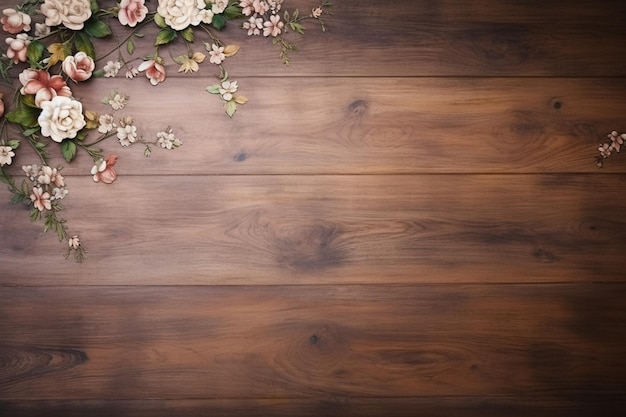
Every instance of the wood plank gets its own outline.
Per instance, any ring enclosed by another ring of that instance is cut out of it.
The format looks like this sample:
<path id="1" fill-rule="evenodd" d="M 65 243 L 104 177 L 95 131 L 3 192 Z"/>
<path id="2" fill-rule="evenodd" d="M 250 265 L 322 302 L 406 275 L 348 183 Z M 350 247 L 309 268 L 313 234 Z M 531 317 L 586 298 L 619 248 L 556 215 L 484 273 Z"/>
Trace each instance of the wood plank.
<path id="1" fill-rule="evenodd" d="M 1 288 L 0 325 L 2 364 L 0 399 L 9 400 L 266 398 L 271 399 L 347 397 L 502 396 L 538 396 L 550 400 L 576 401 L 583 396 L 619 396 L 626 390 L 626 360 L 623 355 L 626 284 L 583 285 L 437 286 L 167 287 L 101 287 Z"/>
<path id="2" fill-rule="evenodd" d="M 240 80 L 242 92 L 251 99 L 231 120 L 224 114 L 221 101 L 203 90 L 212 80 L 168 80 L 166 85 L 157 88 L 138 81 L 103 81 L 74 91 L 87 108 L 103 114 L 111 110 L 99 101 L 115 89 L 130 96 L 129 105 L 116 117 L 132 116 L 145 140 L 152 140 L 157 132 L 171 126 L 184 144 L 173 152 L 155 149 L 152 158 L 146 161 L 142 148 L 123 149 L 114 136 L 103 147 L 121 157 L 117 165 L 122 173 L 136 175 L 163 174 L 314 174 L 485 173 L 601 172 L 595 164 L 598 144 L 611 130 L 626 131 L 622 108 L 626 91 L 626 78 L 616 79 L 433 79 L 356 79 L 327 78 L 268 80 L 252 78 Z M 84 153 L 66 170 L 65 175 L 87 174 L 93 165 L 91 159 Z M 626 155 L 620 154 L 607 159 L 604 172 L 626 172 Z M 23 165 L 37 160 L 23 147 L 13 166 L 14 173 Z M 54 163 L 63 163 L 56 145 L 55 150 Z M 192 102 L 200 108 L 191 109 Z"/>
<path id="3" fill-rule="evenodd" d="M 291 54 L 291 65 L 286 69 L 279 58 L 279 49 L 266 39 L 248 39 L 244 31 L 233 25 L 218 35 L 227 43 L 237 43 L 245 46 L 238 55 L 225 61 L 230 73 L 239 76 L 392 76 L 626 76 L 626 59 L 623 53 L 623 43 L 626 33 L 622 18 L 626 8 L 621 0 L 606 0 L 599 3 L 593 0 L 571 1 L 559 0 L 547 2 L 536 0 L 484 0 L 479 3 L 460 0 L 398 0 L 391 3 L 371 0 L 344 0 L 335 2 L 332 8 L 333 15 L 325 18 L 329 31 L 323 34 L 313 22 L 305 22 L 308 29 L 305 37 L 287 36 L 300 50 Z M 313 0 L 289 0 L 283 7 L 290 9 L 298 8 L 305 14 L 320 3 Z M 178 65 L 169 58 L 170 52 L 163 52 L 168 75 L 177 76 Z M 150 40 L 133 55 L 137 58 L 153 54 Z M 181 41 L 176 47 L 170 49 L 172 57 L 187 52 Z M 197 51 L 203 51 L 208 37 L 198 33 Z M 154 39 L 155 30 L 143 30 L 147 40 Z M 208 75 L 214 72 L 206 63 L 201 72 Z"/>
<path id="4" fill-rule="evenodd" d="M 123 177 L 110 186 L 94 184 L 90 178 L 74 177 L 67 183 L 71 194 L 66 199 L 71 230 L 81 235 L 90 257 L 81 265 L 61 259 L 64 248 L 53 235 L 42 236 L 41 225 L 31 225 L 25 208 L 5 206 L 0 212 L 0 283 L 7 285 L 177 285 L 344 284 L 351 283 L 554 282 L 625 281 L 626 259 L 623 254 L 626 237 L 626 200 L 622 198 L 626 177 L 622 175 L 532 175 L 310 176 L 181 176 Z"/>
<path id="5" fill-rule="evenodd" d="M 67 417 L 83 417 L 87 415 L 94 417 L 169 417 L 179 415 L 209 415 L 213 417 L 227 417 L 259 415 L 267 416 L 338 417 L 353 415 L 365 417 L 413 417 L 418 414 L 433 417 L 526 417 L 531 415 L 535 417 L 593 417 L 599 415 L 619 415 L 626 411 L 626 400 L 620 397 L 609 397 L 591 398 L 584 396 L 577 398 L 550 400 L 539 397 L 487 397 L 342 398 L 298 399 L 251 399 L 165 400 L 96 400 L 44 401 L 0 401 L 0 413 L 13 417 L 48 417 L 52 414 Z"/>

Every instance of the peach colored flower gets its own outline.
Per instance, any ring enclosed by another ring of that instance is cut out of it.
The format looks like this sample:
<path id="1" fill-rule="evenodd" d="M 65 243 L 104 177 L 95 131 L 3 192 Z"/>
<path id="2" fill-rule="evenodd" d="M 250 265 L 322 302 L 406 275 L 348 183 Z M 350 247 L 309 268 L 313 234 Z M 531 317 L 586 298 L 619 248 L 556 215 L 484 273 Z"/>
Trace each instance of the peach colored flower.
<path id="1" fill-rule="evenodd" d="M 272 15 L 269 20 L 264 22 L 263 36 L 269 36 L 276 37 L 282 33 L 282 28 L 284 27 L 284 23 L 280 19 L 280 15 Z"/>
<path id="2" fill-rule="evenodd" d="M 17 34 L 21 32 L 26 32 L 30 31 L 31 27 L 31 17 L 27 14 L 12 8 L 8 8 L 3 10 L 3 16 L 0 20 L 3 30 L 11 34 Z"/>
<path id="3" fill-rule="evenodd" d="M 38 186 L 33 188 L 32 195 L 31 193 L 30 198 L 33 203 L 34 207 L 40 211 L 44 211 L 44 209 L 51 210 L 52 206 L 51 205 L 50 194 L 42 189 L 43 188 Z"/>
<path id="4" fill-rule="evenodd" d="M 0 116 L 1 118 L 4 114 L 5 108 L 4 101 L 2 99 L 4 94 L 0 93 Z"/>
<path id="5" fill-rule="evenodd" d="M 106 184 L 110 184 L 116 180 L 117 176 L 117 171 L 112 167 L 116 164 L 117 156 L 113 154 L 107 157 L 106 160 L 102 159 L 98 160 L 92 168 L 91 173 L 95 182 L 102 182 Z"/>
<path id="6" fill-rule="evenodd" d="M 126 25 L 131 27 L 135 27 L 137 23 L 142 22 L 145 18 L 148 12 L 148 9 L 145 5 L 145 0 L 121 0 L 119 5 L 120 9 L 118 13 L 118 20 L 122 25 Z"/>
<path id="7" fill-rule="evenodd" d="M 6 53 L 7 57 L 12 60 L 14 64 L 18 64 L 20 62 L 27 62 L 27 49 L 30 42 L 28 35 L 24 33 L 19 33 L 21 34 L 17 34 L 15 39 L 9 37 L 5 39 L 6 44 L 8 45 L 8 49 Z"/>
<path id="8" fill-rule="evenodd" d="M 86 80 L 90 78 L 95 68 L 95 64 L 92 58 L 83 52 L 79 52 L 75 55 L 66 57 L 62 64 L 63 71 L 76 83 Z"/>
<path id="9" fill-rule="evenodd" d="M 58 96 L 71 97 L 72 94 L 70 89 L 60 75 L 51 76 L 46 70 L 25 69 L 19 76 L 19 80 L 23 86 L 20 91 L 22 95 L 32 94 L 35 95 L 35 105 L 41 108 L 41 104 L 45 101 L 49 101 Z"/>
<path id="10" fill-rule="evenodd" d="M 165 81 L 166 75 L 163 65 L 158 62 L 154 60 L 146 60 L 138 67 L 138 71 L 145 71 L 147 77 L 152 85 L 156 85 L 160 83 Z"/>

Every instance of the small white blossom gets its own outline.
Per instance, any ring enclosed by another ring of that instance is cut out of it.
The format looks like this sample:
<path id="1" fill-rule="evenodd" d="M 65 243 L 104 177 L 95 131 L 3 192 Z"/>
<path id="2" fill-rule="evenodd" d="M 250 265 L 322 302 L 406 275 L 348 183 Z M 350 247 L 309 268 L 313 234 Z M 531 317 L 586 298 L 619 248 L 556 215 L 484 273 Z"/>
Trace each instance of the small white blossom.
<path id="1" fill-rule="evenodd" d="M 8 146 L 0 146 L 0 166 L 9 165 L 12 163 L 12 159 L 15 155 L 12 148 Z"/>
<path id="2" fill-rule="evenodd" d="M 54 187 L 52 191 L 51 201 L 52 200 L 59 200 L 64 198 L 68 193 L 68 191 L 64 188 Z"/>
<path id="3" fill-rule="evenodd" d="M 116 126 L 113 115 L 108 114 L 104 114 L 99 117 L 99 121 L 98 132 L 104 134 L 108 133 L 113 130 Z"/>
<path id="4" fill-rule="evenodd" d="M 322 15 L 323 11 L 321 7 L 317 7 L 312 10 L 311 16 L 316 19 L 317 19 Z"/>
<path id="5" fill-rule="evenodd" d="M 166 129 L 168 130 L 162 131 L 157 133 L 157 142 L 161 147 L 165 149 L 169 149 L 176 148 L 182 145 L 182 143 L 179 139 L 175 137 L 171 128 Z"/>
<path id="6" fill-rule="evenodd" d="M 237 91 L 238 87 L 237 81 L 223 81 L 220 86 L 219 91 L 222 97 L 225 101 L 229 101 L 233 98 L 233 94 Z"/>
<path id="7" fill-rule="evenodd" d="M 80 247 L 81 243 L 78 235 L 74 235 L 68 240 L 68 244 L 70 249 L 76 250 Z"/>
<path id="8" fill-rule="evenodd" d="M 121 145 L 125 147 L 129 146 L 136 141 L 138 137 L 137 128 L 132 124 L 133 120 L 131 118 L 127 118 L 120 121 L 120 126 L 117 127 L 117 136 Z"/>
<path id="9" fill-rule="evenodd" d="M 35 37 L 45 37 L 49 35 L 51 31 L 50 27 L 48 26 L 43 23 L 35 23 Z"/>
<path id="10" fill-rule="evenodd" d="M 139 74 L 139 70 L 133 67 L 130 67 L 127 71 L 125 75 L 127 79 L 132 79 Z"/>
<path id="11" fill-rule="evenodd" d="M 209 50 L 209 44 L 206 44 L 206 48 L 209 52 L 210 57 L 209 61 L 214 64 L 218 65 L 222 63 L 225 59 L 226 58 L 224 52 L 225 48 L 224 47 L 220 47 L 216 44 L 212 44 Z"/>
<path id="12" fill-rule="evenodd" d="M 243 28 L 248 30 L 247 35 L 252 36 L 260 35 L 263 28 L 263 19 L 259 17 L 251 16 L 250 17 L 247 21 L 243 23 Z"/>
<path id="13" fill-rule="evenodd" d="M 228 5 L 228 0 L 214 0 L 211 10 L 214 14 L 218 14 L 223 13 Z"/>
<path id="14" fill-rule="evenodd" d="M 127 102 L 128 98 L 127 96 L 120 94 L 116 92 L 113 92 L 107 99 L 109 100 L 105 103 L 109 105 L 110 105 L 113 110 L 120 110 L 124 108 Z"/>
<path id="15" fill-rule="evenodd" d="M 109 77 L 111 78 L 116 76 L 120 70 L 122 66 L 122 64 L 118 61 L 108 61 L 103 68 L 104 73 L 104 77 Z"/>

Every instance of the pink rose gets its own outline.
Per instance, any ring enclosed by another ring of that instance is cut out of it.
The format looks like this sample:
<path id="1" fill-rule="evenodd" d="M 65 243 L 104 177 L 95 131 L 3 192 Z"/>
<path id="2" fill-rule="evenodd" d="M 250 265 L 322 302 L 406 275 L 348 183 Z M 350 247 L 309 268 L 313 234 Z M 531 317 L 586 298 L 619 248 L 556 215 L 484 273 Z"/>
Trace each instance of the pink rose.
<path id="1" fill-rule="evenodd" d="M 138 68 L 139 71 L 146 71 L 146 75 L 152 85 L 156 85 L 162 82 L 166 79 L 166 74 L 163 65 L 159 63 L 154 60 L 147 60 L 142 63 Z"/>
<path id="2" fill-rule="evenodd" d="M 18 64 L 20 62 L 27 62 L 27 48 L 30 43 L 30 41 L 27 34 L 22 33 L 17 35 L 15 39 L 11 38 L 6 38 L 5 41 L 8 45 L 8 49 L 6 53 L 7 57 L 12 60 L 14 64 Z"/>
<path id="3" fill-rule="evenodd" d="M 50 101 L 57 96 L 71 97 L 72 94 L 70 89 L 60 75 L 51 76 L 46 70 L 25 69 L 19 76 L 19 80 L 23 86 L 20 91 L 22 95 L 32 94 L 35 95 L 35 105 L 40 108 L 43 101 Z"/>
<path id="4" fill-rule="evenodd" d="M 75 55 L 66 57 L 62 64 L 63 71 L 76 83 L 86 80 L 90 78 L 95 68 L 95 64 L 92 58 L 83 52 L 79 52 Z"/>
<path id="5" fill-rule="evenodd" d="M 135 27 L 137 23 L 142 22 L 148 13 L 148 9 L 145 5 L 145 0 L 121 0 L 119 5 L 120 9 L 118 13 L 118 17 L 119 21 L 122 25 L 126 25 L 131 27 Z"/>
<path id="6" fill-rule="evenodd" d="M 17 34 L 21 32 L 26 32 L 30 31 L 31 27 L 30 25 L 31 21 L 31 17 L 29 15 L 14 9 L 9 8 L 3 10 L 3 16 L 0 20 L 3 30 L 11 34 Z"/>
<path id="7" fill-rule="evenodd" d="M 91 171 L 93 178 L 94 182 L 102 182 L 106 184 L 110 184 L 115 181 L 117 177 L 117 171 L 112 167 L 116 164 L 117 156 L 112 154 L 107 157 L 106 160 L 100 160 L 96 162 Z"/>

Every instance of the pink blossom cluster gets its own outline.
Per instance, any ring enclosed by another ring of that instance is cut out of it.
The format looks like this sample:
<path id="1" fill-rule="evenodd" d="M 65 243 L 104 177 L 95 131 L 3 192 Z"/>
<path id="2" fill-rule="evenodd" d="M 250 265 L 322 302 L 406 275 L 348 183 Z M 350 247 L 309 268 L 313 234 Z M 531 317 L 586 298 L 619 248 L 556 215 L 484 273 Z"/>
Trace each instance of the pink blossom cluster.
<path id="1" fill-rule="evenodd" d="M 47 165 L 39 166 L 35 164 L 33 165 L 22 166 L 23 171 L 32 184 L 30 198 L 32 205 L 40 212 L 47 210 L 52 210 L 55 202 L 64 198 L 69 193 L 65 188 L 64 179 L 57 168 L 53 168 Z"/>
<path id="2" fill-rule="evenodd" d="M 241 0 L 240 5 L 242 8 L 242 13 L 249 18 L 243 25 L 244 29 L 247 29 L 249 37 L 263 34 L 266 37 L 270 36 L 275 37 L 279 36 L 282 32 L 284 27 L 284 22 L 282 21 L 279 13 L 282 5 L 282 0 Z"/>

